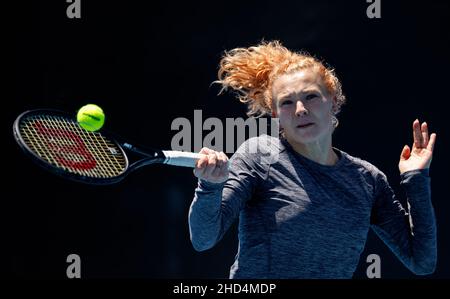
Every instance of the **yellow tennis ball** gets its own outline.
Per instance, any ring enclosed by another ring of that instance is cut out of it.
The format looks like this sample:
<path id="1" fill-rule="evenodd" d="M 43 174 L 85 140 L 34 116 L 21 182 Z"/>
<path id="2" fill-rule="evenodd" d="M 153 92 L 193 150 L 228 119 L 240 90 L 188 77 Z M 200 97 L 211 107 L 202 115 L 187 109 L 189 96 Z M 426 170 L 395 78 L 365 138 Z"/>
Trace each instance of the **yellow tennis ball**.
<path id="1" fill-rule="evenodd" d="M 89 131 L 96 131 L 102 128 L 105 120 L 105 115 L 102 109 L 98 106 L 94 104 L 87 104 L 78 110 L 77 116 L 77 120 L 81 127 Z"/>

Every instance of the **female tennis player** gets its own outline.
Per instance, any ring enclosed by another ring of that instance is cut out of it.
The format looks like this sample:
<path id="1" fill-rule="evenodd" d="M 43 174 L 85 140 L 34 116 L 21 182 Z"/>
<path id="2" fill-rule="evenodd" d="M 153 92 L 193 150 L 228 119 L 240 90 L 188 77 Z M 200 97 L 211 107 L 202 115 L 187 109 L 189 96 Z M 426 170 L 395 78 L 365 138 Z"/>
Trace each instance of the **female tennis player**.
<path id="1" fill-rule="evenodd" d="M 338 123 L 336 116 L 345 100 L 340 83 L 334 72 L 311 55 L 289 51 L 276 40 L 247 48 L 239 48 L 226 52 L 220 63 L 219 80 L 224 89 L 236 90 L 241 101 L 247 103 L 250 116 L 268 113 L 280 120 L 280 137 L 273 137 L 265 135 L 250 139 L 243 143 L 229 161 L 224 153 L 205 148 L 200 151 L 207 156 L 198 161 L 194 174 L 200 179 L 189 212 L 189 224 L 192 244 L 197 251 L 207 250 L 219 242 L 232 223 L 239 217 L 239 248 L 229 278 L 352 278 L 365 244 L 369 227 L 377 234 L 408 269 L 419 276 L 434 273 L 437 258 L 435 218 L 431 200 L 429 171 L 436 134 L 429 135 L 427 123 L 415 120 L 412 125 L 414 144 L 403 148 L 398 165 L 408 204 L 406 208 L 398 201 L 384 173 L 370 163 L 332 146 L 332 134 Z M 374 146 L 384 146 L 380 140 Z"/>

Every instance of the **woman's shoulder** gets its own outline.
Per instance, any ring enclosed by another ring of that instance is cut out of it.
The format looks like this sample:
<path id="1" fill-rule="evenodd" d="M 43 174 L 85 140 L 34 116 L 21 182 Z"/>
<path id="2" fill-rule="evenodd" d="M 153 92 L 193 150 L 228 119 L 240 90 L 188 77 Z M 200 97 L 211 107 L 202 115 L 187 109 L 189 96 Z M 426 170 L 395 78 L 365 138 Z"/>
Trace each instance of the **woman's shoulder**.
<path id="1" fill-rule="evenodd" d="M 283 149 L 283 146 L 279 138 L 270 136 L 263 133 L 262 135 L 255 137 L 250 138 L 243 142 L 232 156 L 231 160 L 244 160 L 248 164 L 252 166 L 265 168 L 269 165 L 275 163 L 279 160 L 280 153 Z"/>

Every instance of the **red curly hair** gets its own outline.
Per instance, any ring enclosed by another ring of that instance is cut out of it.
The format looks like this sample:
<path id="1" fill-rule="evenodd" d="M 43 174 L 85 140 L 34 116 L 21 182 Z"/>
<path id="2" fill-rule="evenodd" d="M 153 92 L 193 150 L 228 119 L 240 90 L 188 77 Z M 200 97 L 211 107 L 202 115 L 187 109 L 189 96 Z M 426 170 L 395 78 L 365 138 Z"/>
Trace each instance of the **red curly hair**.
<path id="1" fill-rule="evenodd" d="M 337 114 L 344 103 L 346 99 L 342 92 L 342 87 L 340 82 L 332 69 L 325 67 L 322 62 L 308 54 L 303 52 L 294 52 L 289 50 L 278 41 L 263 42 L 258 45 L 247 48 L 236 48 L 230 51 L 225 52 L 220 62 L 220 68 L 218 72 L 218 79 L 215 83 L 220 83 L 222 86 L 220 93 L 230 88 L 237 92 L 239 100 L 248 105 L 248 116 L 260 116 L 267 113 L 271 114 L 273 106 L 272 93 L 272 86 L 274 82 L 279 76 L 296 72 L 301 70 L 310 69 L 314 70 L 321 78 L 328 92 L 335 99 L 333 107 L 333 113 Z"/>

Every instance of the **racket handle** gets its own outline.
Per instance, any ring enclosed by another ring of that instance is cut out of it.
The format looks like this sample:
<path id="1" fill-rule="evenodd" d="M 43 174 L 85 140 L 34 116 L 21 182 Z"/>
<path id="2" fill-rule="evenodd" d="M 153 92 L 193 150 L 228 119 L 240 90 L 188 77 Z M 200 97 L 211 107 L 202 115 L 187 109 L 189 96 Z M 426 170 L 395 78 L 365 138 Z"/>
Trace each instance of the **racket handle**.
<path id="1" fill-rule="evenodd" d="M 163 155 L 164 154 L 166 158 L 164 162 L 164 164 L 174 165 L 175 166 L 188 167 L 195 168 L 196 164 L 197 161 L 203 156 L 205 155 L 202 154 L 189 152 L 175 151 L 163 151 Z"/>

